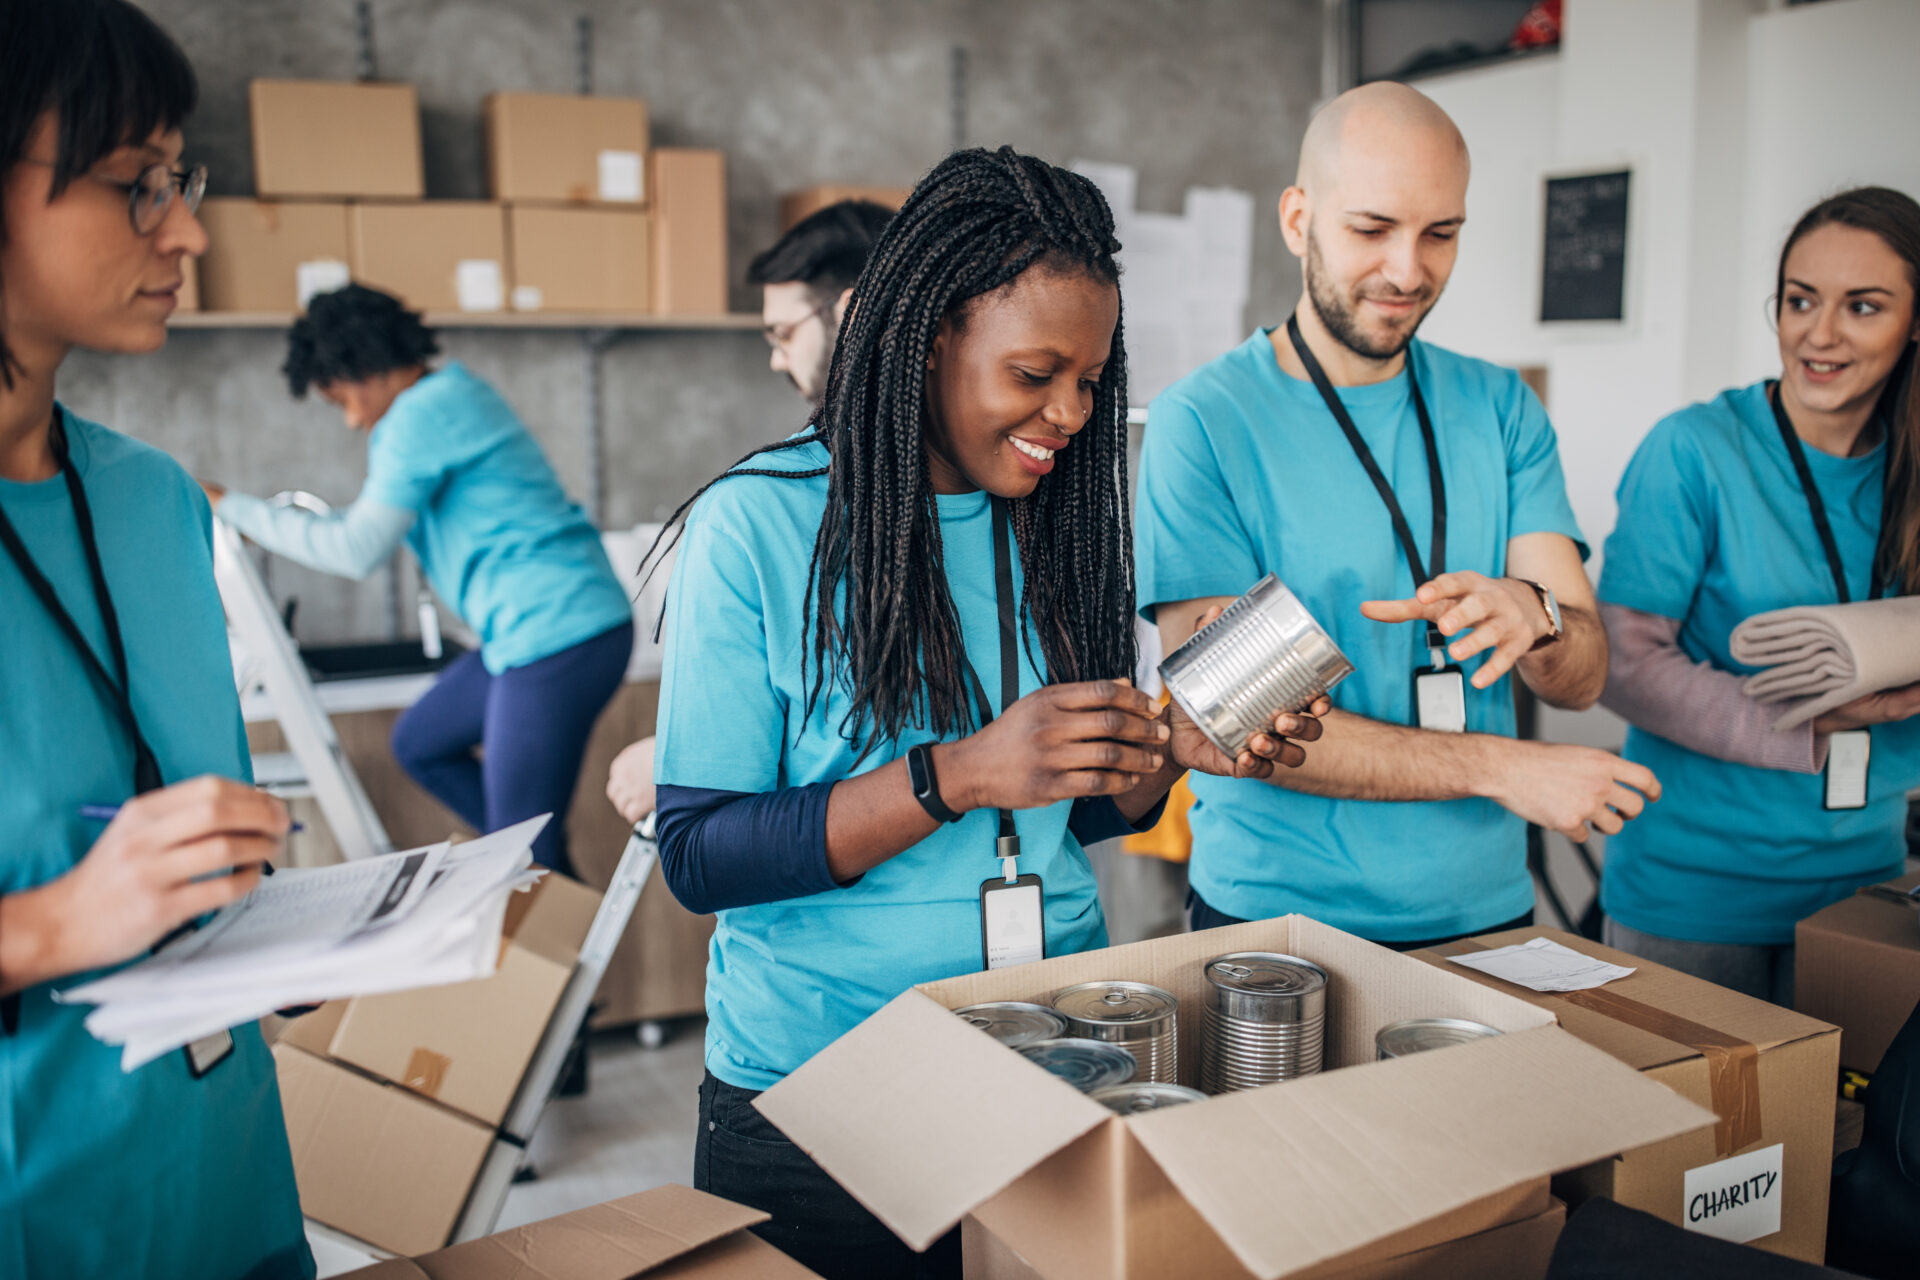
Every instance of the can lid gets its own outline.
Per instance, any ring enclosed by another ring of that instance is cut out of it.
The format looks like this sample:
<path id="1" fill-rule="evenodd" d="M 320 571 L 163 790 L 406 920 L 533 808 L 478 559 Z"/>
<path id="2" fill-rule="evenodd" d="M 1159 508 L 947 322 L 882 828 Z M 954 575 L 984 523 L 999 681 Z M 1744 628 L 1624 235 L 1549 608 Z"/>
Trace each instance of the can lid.
<path id="1" fill-rule="evenodd" d="M 1118 980 L 1085 983 L 1062 989 L 1053 1000 L 1053 1011 L 1067 1018 L 1094 1023 L 1137 1023 L 1161 1020 L 1177 1013 L 1179 1001 L 1165 990 L 1144 983 Z"/>
<path id="2" fill-rule="evenodd" d="M 1319 966 L 1293 956 L 1267 952 L 1243 952 L 1220 956 L 1209 962 L 1205 971 L 1209 982 L 1222 989 L 1259 995 L 1302 994 L 1325 988 L 1328 976 Z"/>
<path id="3" fill-rule="evenodd" d="M 1396 1057 L 1500 1035 L 1498 1030 L 1484 1024 L 1463 1019 L 1441 1018 L 1420 1018 L 1405 1020 L 1386 1025 L 1376 1034 L 1376 1047 L 1383 1057 Z"/>
<path id="4" fill-rule="evenodd" d="M 1037 1004 L 1007 1001 L 976 1004 L 953 1010 L 957 1016 L 1003 1043 L 1012 1047 L 1063 1036 L 1067 1030 L 1065 1021 L 1051 1010 Z"/>
<path id="5" fill-rule="evenodd" d="M 1141 1082 L 1098 1088 L 1090 1091 L 1089 1096 L 1120 1115 L 1135 1114 L 1206 1100 L 1206 1095 L 1197 1090 L 1171 1083 L 1155 1082 Z"/>
<path id="6" fill-rule="evenodd" d="M 1101 1087 L 1123 1084 L 1132 1078 L 1137 1068 L 1134 1057 L 1118 1045 L 1089 1040 L 1064 1038 L 1036 1042 L 1019 1047 L 1018 1051 L 1041 1067 L 1085 1092 Z"/>

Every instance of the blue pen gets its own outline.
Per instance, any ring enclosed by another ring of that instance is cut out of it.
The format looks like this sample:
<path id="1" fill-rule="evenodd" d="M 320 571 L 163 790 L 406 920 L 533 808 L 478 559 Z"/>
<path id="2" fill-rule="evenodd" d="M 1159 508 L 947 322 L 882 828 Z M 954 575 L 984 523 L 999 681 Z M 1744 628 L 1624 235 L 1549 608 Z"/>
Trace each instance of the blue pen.
<path id="1" fill-rule="evenodd" d="M 102 804 L 82 804 L 79 810 L 80 817 L 85 820 L 109 822 L 118 814 L 121 806 Z M 297 833 L 305 830 L 304 823 L 295 822 L 290 825 L 289 833 Z"/>

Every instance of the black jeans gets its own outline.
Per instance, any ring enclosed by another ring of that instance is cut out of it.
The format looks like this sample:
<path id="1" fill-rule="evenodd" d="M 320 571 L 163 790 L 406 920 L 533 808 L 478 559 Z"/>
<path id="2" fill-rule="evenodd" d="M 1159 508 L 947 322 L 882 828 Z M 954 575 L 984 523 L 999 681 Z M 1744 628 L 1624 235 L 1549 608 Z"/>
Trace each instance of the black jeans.
<path id="1" fill-rule="evenodd" d="M 1534 922 L 1534 913 L 1530 910 L 1521 917 L 1452 936 L 1414 941 L 1397 941 L 1377 940 L 1377 945 L 1403 952 L 1423 949 L 1483 934 L 1531 926 Z M 1211 906 L 1194 891 L 1190 889 L 1187 898 L 1190 930 L 1195 931 L 1245 923 L 1245 919 L 1231 916 Z"/>
<path id="2" fill-rule="evenodd" d="M 694 1174 L 694 1188 L 772 1214 L 772 1220 L 752 1229 L 757 1235 L 829 1280 L 958 1280 L 962 1273 L 959 1229 L 951 1231 L 922 1255 L 917 1256 L 751 1104 L 759 1093 L 722 1082 L 708 1072 L 700 1086 Z"/>

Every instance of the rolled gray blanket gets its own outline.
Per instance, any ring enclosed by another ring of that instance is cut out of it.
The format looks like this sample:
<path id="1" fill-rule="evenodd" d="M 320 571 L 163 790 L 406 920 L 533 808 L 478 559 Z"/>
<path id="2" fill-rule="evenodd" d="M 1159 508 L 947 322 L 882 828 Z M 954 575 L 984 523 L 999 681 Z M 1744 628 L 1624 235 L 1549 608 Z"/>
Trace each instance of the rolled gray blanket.
<path id="1" fill-rule="evenodd" d="M 1847 702 L 1871 693 L 1920 681 L 1920 597 L 1909 596 L 1843 605 L 1797 606 L 1758 614 L 1741 623 L 1731 635 L 1731 656 L 1746 665 L 1766 668 L 1745 681 L 1744 692 L 1758 702 L 1787 704 L 1774 729 L 1789 730 Z"/>

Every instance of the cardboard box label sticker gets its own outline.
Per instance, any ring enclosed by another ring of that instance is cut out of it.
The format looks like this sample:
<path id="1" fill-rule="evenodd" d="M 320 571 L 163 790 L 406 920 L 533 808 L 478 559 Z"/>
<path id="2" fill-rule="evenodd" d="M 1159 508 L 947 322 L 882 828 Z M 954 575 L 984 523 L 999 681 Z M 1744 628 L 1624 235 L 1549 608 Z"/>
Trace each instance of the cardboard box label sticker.
<path id="1" fill-rule="evenodd" d="M 1782 1225 L 1784 1143 L 1688 1170 L 1684 1180 L 1684 1224 L 1689 1230 L 1736 1243 L 1747 1243 L 1778 1232 Z"/>
<path id="2" fill-rule="evenodd" d="M 537 286 L 521 285 L 515 287 L 512 292 L 512 308 L 517 311 L 537 311 L 542 309 L 544 304 L 543 291 Z"/>
<path id="3" fill-rule="evenodd" d="M 455 275 L 455 291 L 460 310 L 471 312 L 489 312 L 502 310 L 505 302 L 505 284 L 501 264 L 496 260 L 466 260 L 457 261 Z"/>
<path id="4" fill-rule="evenodd" d="M 639 202 L 643 197 L 643 169 L 641 153 L 628 150 L 606 149 L 598 152 L 598 198 L 604 201 Z"/>
<path id="5" fill-rule="evenodd" d="M 351 282 L 350 268 L 346 262 L 335 259 L 315 259 L 296 264 L 296 290 L 299 307 L 304 310 L 314 296 L 344 288 Z"/>

